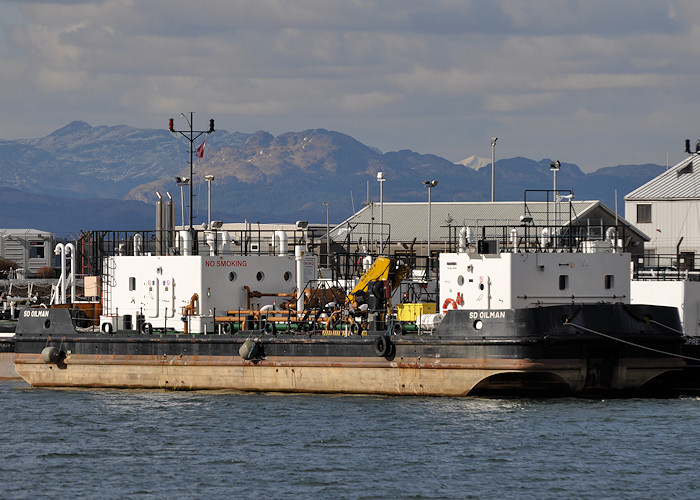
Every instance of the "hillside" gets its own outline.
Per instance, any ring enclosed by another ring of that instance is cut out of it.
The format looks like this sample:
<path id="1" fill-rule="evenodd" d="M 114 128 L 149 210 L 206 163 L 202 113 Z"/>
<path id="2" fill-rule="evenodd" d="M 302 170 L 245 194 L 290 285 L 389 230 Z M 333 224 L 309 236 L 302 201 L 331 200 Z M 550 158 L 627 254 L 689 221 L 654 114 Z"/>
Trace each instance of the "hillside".
<path id="1" fill-rule="evenodd" d="M 313 129 L 274 136 L 262 130 L 251 134 L 218 130 L 207 138 L 205 156 L 195 164 L 194 205 L 195 223 L 206 220 L 207 194 L 204 175 L 213 174 L 213 217 L 217 219 L 269 222 L 291 222 L 302 219 L 325 223 L 326 209 L 322 201 L 329 201 L 331 222 L 340 222 L 359 209 L 368 197 L 375 202 L 380 197 L 376 173 L 384 171 L 384 201 L 427 201 L 427 191 L 421 181 L 437 179 L 440 183 L 432 192 L 433 201 L 489 201 L 491 191 L 491 164 L 472 156 L 459 165 L 438 156 L 405 150 L 383 153 L 344 134 L 322 129 Z M 0 142 L 0 186 L 3 190 L 0 224 L 6 227 L 35 227 L 59 233 L 98 228 L 152 227 L 155 192 L 170 192 L 179 206 L 180 190 L 174 180 L 175 176 L 189 176 L 189 143 L 165 130 L 138 129 L 126 126 L 93 127 L 84 122 L 73 122 L 43 138 Z M 563 164 L 558 176 L 558 188 L 574 190 L 577 199 L 599 199 L 613 209 L 616 188 L 621 211 L 622 196 L 664 171 L 659 165 L 631 165 L 606 167 L 585 175 L 575 164 Z M 552 189 L 551 159 L 534 160 L 518 157 L 496 161 L 496 200 L 522 200 L 524 189 Z"/>

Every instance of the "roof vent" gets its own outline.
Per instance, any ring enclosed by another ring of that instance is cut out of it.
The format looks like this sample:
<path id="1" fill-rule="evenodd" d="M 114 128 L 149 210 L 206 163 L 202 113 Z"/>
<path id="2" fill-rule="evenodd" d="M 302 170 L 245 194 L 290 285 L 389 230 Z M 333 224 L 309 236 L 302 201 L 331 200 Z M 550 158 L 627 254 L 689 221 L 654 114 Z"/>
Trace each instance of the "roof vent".
<path id="1" fill-rule="evenodd" d="M 691 154 L 690 147 L 690 141 L 691 140 L 687 139 L 685 141 L 685 151 L 687 154 Z"/>

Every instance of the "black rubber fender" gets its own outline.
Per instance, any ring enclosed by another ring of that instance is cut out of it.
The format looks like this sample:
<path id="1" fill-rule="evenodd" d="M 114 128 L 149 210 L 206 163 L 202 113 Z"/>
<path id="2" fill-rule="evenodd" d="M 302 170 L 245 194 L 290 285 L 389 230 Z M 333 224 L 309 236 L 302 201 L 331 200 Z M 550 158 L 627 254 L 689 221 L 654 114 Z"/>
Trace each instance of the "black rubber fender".
<path id="1" fill-rule="evenodd" d="M 390 340 L 387 336 L 381 335 L 376 338 L 374 342 L 375 354 L 380 357 L 386 357 L 390 354 L 392 345 Z"/>
<path id="2" fill-rule="evenodd" d="M 112 334 L 113 332 L 113 327 L 111 323 L 103 323 L 101 329 L 103 333 L 108 334 Z"/>
<path id="3" fill-rule="evenodd" d="M 147 322 L 143 324 L 142 329 L 142 333 L 146 335 L 150 335 L 153 334 L 153 328 L 151 324 Z"/>

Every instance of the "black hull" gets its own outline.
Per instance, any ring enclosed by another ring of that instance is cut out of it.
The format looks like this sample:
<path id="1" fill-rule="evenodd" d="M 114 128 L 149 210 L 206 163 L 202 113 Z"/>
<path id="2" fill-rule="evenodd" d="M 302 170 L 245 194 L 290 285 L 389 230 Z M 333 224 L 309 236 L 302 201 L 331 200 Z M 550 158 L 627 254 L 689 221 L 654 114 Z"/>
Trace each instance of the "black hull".
<path id="1" fill-rule="evenodd" d="M 451 311 L 431 335 L 408 334 L 387 336 L 385 331 L 370 331 L 363 335 L 324 335 L 320 332 L 272 334 L 257 330 L 218 335 L 141 334 L 132 330 L 108 334 L 77 331 L 67 310 L 51 310 L 21 317 L 16 333 L 16 370 L 32 385 L 53 386 L 146 387 L 180 389 L 224 389 L 266 391 L 378 393 L 385 394 L 468 395 L 478 394 L 559 395 L 594 394 L 617 395 L 664 394 L 668 389 L 664 378 L 686 366 L 680 356 L 683 343 L 677 310 L 665 307 L 598 304 L 583 306 L 558 306 L 506 311 Z"/>

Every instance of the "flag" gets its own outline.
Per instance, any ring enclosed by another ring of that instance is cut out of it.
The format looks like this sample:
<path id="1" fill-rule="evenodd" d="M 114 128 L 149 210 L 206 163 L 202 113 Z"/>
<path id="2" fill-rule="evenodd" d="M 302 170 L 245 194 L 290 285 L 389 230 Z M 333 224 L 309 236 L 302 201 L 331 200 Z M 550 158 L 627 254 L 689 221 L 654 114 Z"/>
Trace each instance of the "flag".
<path id="1" fill-rule="evenodd" d="M 203 158 L 206 139 L 205 139 L 202 144 L 198 147 L 196 151 L 198 159 L 199 158 Z"/>

